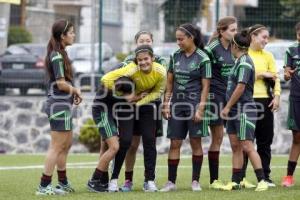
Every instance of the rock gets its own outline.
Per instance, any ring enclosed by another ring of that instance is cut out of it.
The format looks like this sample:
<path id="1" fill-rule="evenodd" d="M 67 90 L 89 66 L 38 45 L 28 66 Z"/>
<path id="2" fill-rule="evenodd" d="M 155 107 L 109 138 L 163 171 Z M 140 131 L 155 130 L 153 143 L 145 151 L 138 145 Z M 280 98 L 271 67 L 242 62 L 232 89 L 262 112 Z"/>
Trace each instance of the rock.
<path id="1" fill-rule="evenodd" d="M 28 142 L 28 134 L 27 136 L 28 132 L 29 131 L 21 131 L 23 132 L 19 132 L 15 134 L 15 139 L 16 137 L 17 144 L 24 144 Z"/>
<path id="2" fill-rule="evenodd" d="M 46 137 L 44 137 L 40 139 L 34 144 L 34 148 L 35 152 L 46 152 L 48 148 L 50 141 L 51 140 Z"/>
<path id="3" fill-rule="evenodd" d="M 31 140 L 34 140 L 40 135 L 40 131 L 38 129 L 34 128 L 32 128 L 30 132 Z"/>
<path id="4" fill-rule="evenodd" d="M 9 131 L 11 128 L 13 124 L 13 123 L 12 119 L 8 118 L 6 118 L 5 122 L 3 128 L 4 126 L 4 130 Z"/>
<path id="5" fill-rule="evenodd" d="M 30 125 L 31 121 L 31 116 L 27 114 L 22 113 L 17 116 L 17 121 L 16 125 L 22 125 L 22 124 L 27 126 Z"/>
<path id="6" fill-rule="evenodd" d="M 45 115 L 41 116 L 41 115 L 37 117 L 35 121 L 35 125 L 38 127 L 43 127 L 48 124 L 49 124 L 49 121 L 47 116 Z"/>
<path id="7" fill-rule="evenodd" d="M 10 109 L 10 105 L 8 104 L 0 104 L 0 112 L 4 112 L 9 110 Z"/>
<path id="8" fill-rule="evenodd" d="M 33 103 L 31 102 L 25 101 L 21 101 L 23 102 L 17 102 L 16 105 L 17 108 L 26 109 L 31 109 L 33 105 Z"/>

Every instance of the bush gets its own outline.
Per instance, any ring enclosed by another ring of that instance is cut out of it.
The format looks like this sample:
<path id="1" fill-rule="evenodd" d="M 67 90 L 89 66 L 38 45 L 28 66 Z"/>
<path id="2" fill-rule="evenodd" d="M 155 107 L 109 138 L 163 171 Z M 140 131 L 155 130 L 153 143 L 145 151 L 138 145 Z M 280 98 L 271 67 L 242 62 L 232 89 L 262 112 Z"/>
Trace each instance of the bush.
<path id="1" fill-rule="evenodd" d="M 13 26 L 9 28 L 8 39 L 8 45 L 16 44 L 21 43 L 28 43 L 32 42 L 32 37 L 31 33 L 24 28 L 20 26 Z"/>
<path id="2" fill-rule="evenodd" d="M 80 142 L 86 146 L 88 148 L 89 152 L 98 152 L 100 151 L 101 141 L 100 135 L 98 129 L 96 125 L 92 119 L 88 119 L 81 128 L 80 130 L 79 141 Z"/>

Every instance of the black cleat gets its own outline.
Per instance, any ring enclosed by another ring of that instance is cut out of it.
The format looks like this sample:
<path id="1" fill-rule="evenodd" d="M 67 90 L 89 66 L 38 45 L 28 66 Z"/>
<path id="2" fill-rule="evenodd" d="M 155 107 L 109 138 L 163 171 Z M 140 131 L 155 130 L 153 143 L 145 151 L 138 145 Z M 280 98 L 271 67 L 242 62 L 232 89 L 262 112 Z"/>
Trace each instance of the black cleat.
<path id="1" fill-rule="evenodd" d="M 90 179 L 87 184 L 87 187 L 89 191 L 98 193 L 101 192 L 108 192 L 108 183 L 106 184 L 101 183 L 100 180 L 94 180 Z"/>

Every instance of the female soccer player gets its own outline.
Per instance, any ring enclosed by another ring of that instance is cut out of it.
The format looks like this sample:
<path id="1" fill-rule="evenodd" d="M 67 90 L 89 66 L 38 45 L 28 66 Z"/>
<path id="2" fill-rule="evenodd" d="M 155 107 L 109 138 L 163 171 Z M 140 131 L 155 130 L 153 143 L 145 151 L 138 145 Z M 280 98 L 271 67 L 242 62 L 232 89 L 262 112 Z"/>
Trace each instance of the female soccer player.
<path id="1" fill-rule="evenodd" d="M 234 64 L 234 60 L 231 51 L 230 46 L 230 42 L 237 31 L 237 18 L 229 16 L 220 19 L 217 25 L 217 29 L 209 43 L 205 48 L 205 50 L 211 61 L 212 67 L 212 77 L 210 87 L 210 95 L 211 111 L 213 116 L 210 120 L 211 138 L 212 136 L 211 143 L 208 153 L 208 159 L 210 175 L 210 188 L 215 189 L 219 189 L 224 184 L 218 179 L 219 171 L 219 159 L 220 147 L 222 143 L 224 133 L 224 126 L 225 122 L 223 120 L 220 116 L 221 111 L 225 105 L 227 81 L 229 73 Z"/>
<path id="2" fill-rule="evenodd" d="M 221 189 L 226 190 L 239 189 L 242 179 L 243 151 L 247 154 L 253 166 L 258 182 L 258 184 L 255 190 L 258 191 L 263 191 L 268 189 L 268 185 L 265 178 L 260 158 L 253 145 L 256 117 L 256 107 L 253 98 L 253 90 L 255 78 L 255 69 L 252 61 L 248 54 L 248 49 L 250 45 L 250 38 L 246 29 L 240 33 L 238 33 L 232 38 L 231 49 L 233 56 L 237 59 L 229 77 L 226 95 L 226 99 L 227 103 L 221 113 L 222 118 L 228 119 L 226 129 L 230 140 L 233 153 L 232 163 L 233 169 L 232 182 L 221 188 Z"/>
<path id="3" fill-rule="evenodd" d="M 300 21 L 295 27 L 298 41 L 293 45 L 286 50 L 285 68 L 285 72 L 284 74 L 285 80 L 291 80 L 290 94 L 289 99 L 288 125 L 288 129 L 292 130 L 293 135 L 293 139 L 289 156 L 287 167 L 287 175 L 283 178 L 282 182 L 282 186 L 286 187 L 290 187 L 294 185 L 295 181 L 293 175 L 295 171 L 300 152 L 300 111 L 299 113 L 300 107 Z"/>
<path id="4" fill-rule="evenodd" d="M 201 189 L 199 181 L 201 168 L 203 159 L 203 154 L 201 142 L 201 137 L 208 136 L 208 122 L 205 115 L 211 75 L 211 64 L 208 56 L 204 52 L 201 31 L 191 24 L 182 24 L 176 30 L 176 37 L 177 43 L 180 48 L 173 55 L 172 54 L 167 76 L 167 84 L 164 98 L 163 113 L 164 118 L 168 120 L 168 127 L 167 136 L 171 141 L 168 157 L 168 181 L 160 191 L 166 192 L 176 190 L 176 182 L 177 170 L 180 158 L 180 149 L 183 141 L 186 137 L 187 133 L 189 132 L 190 143 L 192 150 L 192 164 L 193 168 L 192 173 L 192 182 L 191 186 L 193 191 L 200 191 Z"/>
<path id="5" fill-rule="evenodd" d="M 74 191 L 69 182 L 66 175 L 66 161 L 69 150 L 72 144 L 72 118 L 71 114 L 72 108 L 72 104 L 78 105 L 82 100 L 80 90 L 73 86 L 73 76 L 71 63 L 65 50 L 65 47 L 73 44 L 75 36 L 74 27 L 68 20 L 57 20 L 52 27 L 52 34 L 47 47 L 47 54 L 45 59 L 47 72 L 49 80 L 48 83 L 48 92 L 46 112 L 49 119 L 51 131 L 51 142 L 47 153 L 44 167 L 44 171 L 41 178 L 40 184 L 36 192 L 37 195 L 48 195 L 63 194 Z M 58 184 L 55 189 L 52 187 L 51 182 L 52 176 L 55 166 L 57 167 L 58 180 Z"/>
<path id="6" fill-rule="evenodd" d="M 276 186 L 271 179 L 270 176 L 271 171 L 270 167 L 271 157 L 271 145 L 273 141 L 274 133 L 274 116 L 273 112 L 277 110 L 279 106 L 280 100 L 280 91 L 281 93 L 280 81 L 275 63 L 275 60 L 272 54 L 264 49 L 264 48 L 268 42 L 269 37 L 269 33 L 268 29 L 264 25 L 257 24 L 249 28 L 249 33 L 251 38 L 251 42 L 249 50 L 249 55 L 253 61 L 255 67 L 256 75 L 256 79 L 254 85 L 254 92 L 253 96 L 258 110 L 258 119 L 256 123 L 255 136 L 257 147 L 257 151 L 261 158 L 266 180 L 271 188 Z"/>
<path id="7" fill-rule="evenodd" d="M 126 192 L 131 191 L 133 186 L 133 174 L 134 166 L 136 158 L 136 154 L 140 143 L 141 135 L 142 133 L 134 129 L 131 145 L 127 152 L 125 159 L 125 181 L 122 187 L 121 186 L 121 191 Z M 152 46 L 153 44 L 153 36 L 151 32 L 142 30 L 142 31 L 137 32 L 134 38 L 137 46 L 138 47 L 142 45 L 148 45 Z M 119 175 L 118 168 L 117 169 L 113 169 L 112 180 L 111 180 L 109 185 L 111 190 L 113 191 L 118 189 L 118 184 L 117 180 Z M 156 127 L 156 137 L 159 137 L 163 135 L 163 130 L 161 117 L 161 113 L 157 112 L 158 114 L 156 122 L 157 122 Z M 132 62 L 134 62 L 135 56 L 136 55 L 132 54 L 128 56 L 127 56 L 123 62 L 121 63 L 122 67 L 126 66 Z M 154 62 L 158 63 L 165 67 L 166 69 L 166 60 L 162 57 L 158 55 L 154 54 Z M 161 102 L 160 98 L 155 101 L 157 105 L 156 104 L 157 108 L 160 106 Z M 143 184 L 147 184 L 146 182 Z"/>
<path id="8" fill-rule="evenodd" d="M 155 131 L 156 127 L 156 103 L 152 104 L 153 101 L 160 97 L 164 90 L 165 84 L 165 68 L 161 65 L 154 62 L 154 57 L 152 48 L 148 45 L 142 45 L 136 48 L 135 53 L 136 56 L 135 61 L 126 66 L 108 73 L 101 80 L 104 86 L 109 89 L 112 88 L 114 81 L 122 76 L 125 76 L 131 78 L 136 86 L 135 95 L 131 97 L 128 101 L 134 103 L 137 109 L 136 113 L 138 113 L 137 118 L 133 115 L 129 118 L 122 120 L 118 120 L 120 132 L 119 135 L 120 143 L 120 147 L 115 157 L 114 169 L 114 173 L 119 173 L 127 152 L 127 151 L 131 144 L 133 128 L 142 133 L 144 151 L 145 173 L 145 179 L 147 183 L 144 188 L 145 191 L 157 191 L 157 189 L 154 181 L 155 177 L 156 155 Z M 102 183 L 107 191 L 107 181 L 106 183 Z M 115 191 L 119 189 L 117 187 Z M 147 93 L 143 92 L 147 91 Z"/>

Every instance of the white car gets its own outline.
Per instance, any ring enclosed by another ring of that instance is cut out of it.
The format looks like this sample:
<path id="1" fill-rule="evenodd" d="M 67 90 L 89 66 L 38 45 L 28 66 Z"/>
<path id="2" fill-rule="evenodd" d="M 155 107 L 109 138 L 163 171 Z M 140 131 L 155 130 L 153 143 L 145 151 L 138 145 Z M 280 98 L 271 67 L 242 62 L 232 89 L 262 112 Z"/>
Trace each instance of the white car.
<path id="1" fill-rule="evenodd" d="M 284 63 L 285 53 L 288 47 L 292 45 L 294 42 L 295 41 L 285 40 L 279 40 L 277 41 L 271 42 L 266 45 L 265 50 L 266 50 L 272 53 L 275 59 L 277 69 L 278 69 L 281 85 L 282 88 L 289 88 L 290 84 L 290 81 L 285 81 L 284 78 L 284 67 L 283 69 Z"/>
<path id="2" fill-rule="evenodd" d="M 94 44 L 94 51 L 95 49 L 94 56 L 95 56 L 94 69 L 92 69 L 92 64 L 91 43 L 76 43 L 70 46 L 68 46 L 66 50 L 70 59 L 72 63 L 72 66 L 74 70 L 76 79 L 79 83 L 78 83 L 81 89 L 89 89 L 91 84 L 91 76 L 95 75 L 96 79 L 96 83 L 98 82 L 98 78 L 102 76 L 103 72 L 105 73 L 115 66 L 119 63 L 116 57 L 114 56 L 112 48 L 108 44 L 103 42 L 102 45 L 102 65 L 100 70 L 99 65 L 99 54 L 98 56 L 99 48 L 99 43 Z"/>

